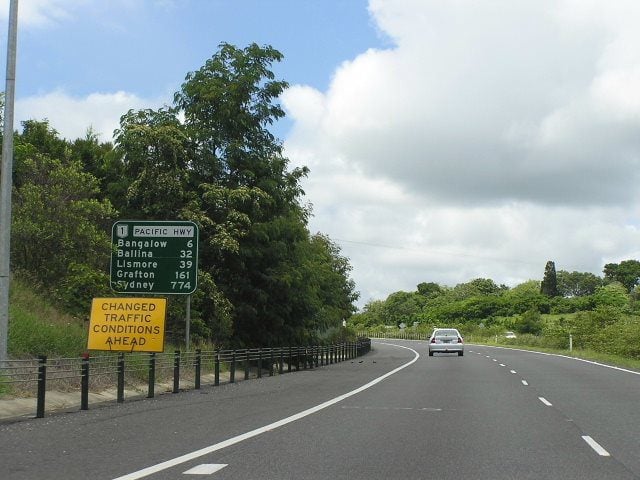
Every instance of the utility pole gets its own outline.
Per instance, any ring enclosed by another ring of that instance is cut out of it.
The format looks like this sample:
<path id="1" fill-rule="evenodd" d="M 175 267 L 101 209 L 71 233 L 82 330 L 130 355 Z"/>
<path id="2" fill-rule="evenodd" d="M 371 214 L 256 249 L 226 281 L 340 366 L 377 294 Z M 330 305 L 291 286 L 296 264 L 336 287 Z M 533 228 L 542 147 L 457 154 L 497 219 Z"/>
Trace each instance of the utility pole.
<path id="1" fill-rule="evenodd" d="M 10 0 L 8 37 L 7 48 L 6 81 L 4 119 L 2 157 L 2 167 L 0 171 L 0 367 L 8 358 L 8 334 L 9 300 L 10 268 L 11 201 L 13 162 L 13 132 L 17 38 L 17 28 L 18 0 Z"/>

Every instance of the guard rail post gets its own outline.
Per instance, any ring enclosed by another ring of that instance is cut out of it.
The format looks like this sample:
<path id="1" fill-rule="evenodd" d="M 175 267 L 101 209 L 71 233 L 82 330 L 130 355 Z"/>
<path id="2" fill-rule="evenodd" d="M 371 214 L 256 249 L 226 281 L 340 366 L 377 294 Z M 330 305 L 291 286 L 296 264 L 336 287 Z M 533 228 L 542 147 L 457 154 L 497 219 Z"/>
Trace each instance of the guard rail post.
<path id="1" fill-rule="evenodd" d="M 235 383 L 236 360 L 236 351 L 234 350 L 233 349 L 232 354 L 230 369 L 230 377 L 229 379 L 230 383 Z"/>
<path id="2" fill-rule="evenodd" d="M 281 376 L 283 374 L 284 366 L 284 357 L 283 350 L 281 347 L 279 350 L 279 367 L 278 371 Z"/>
<path id="3" fill-rule="evenodd" d="M 36 418 L 44 418 L 45 412 L 46 379 L 46 374 L 47 366 L 46 368 L 47 356 L 38 356 L 38 378 L 37 395 Z"/>
<path id="4" fill-rule="evenodd" d="M 201 349 L 196 349 L 195 366 L 195 370 L 194 389 L 199 390 L 201 387 Z"/>
<path id="5" fill-rule="evenodd" d="M 274 355 L 273 348 L 270 349 L 269 366 L 269 376 L 274 376 Z"/>
<path id="6" fill-rule="evenodd" d="M 147 398 L 154 398 L 155 392 L 155 375 L 156 357 L 155 352 L 151 352 L 149 357 L 148 376 L 148 391 Z"/>
<path id="7" fill-rule="evenodd" d="M 89 406 L 88 405 L 89 379 L 89 353 L 82 353 L 81 374 L 81 410 L 88 410 Z"/>
<path id="8" fill-rule="evenodd" d="M 118 353 L 117 368 L 117 403 L 121 403 L 124 402 L 124 398 L 125 362 L 124 355 L 123 351 Z"/>
<path id="9" fill-rule="evenodd" d="M 173 388 L 172 393 L 179 393 L 180 373 L 180 351 L 177 349 L 174 353 L 174 369 Z"/>
<path id="10" fill-rule="evenodd" d="M 219 386 L 220 382 L 220 355 L 219 351 L 216 351 L 214 367 L 214 386 Z"/>
<path id="11" fill-rule="evenodd" d="M 245 353 L 245 360 L 244 365 L 245 369 L 244 374 L 244 379 L 247 380 L 249 379 L 250 371 L 250 353 L 248 349 L 247 349 Z"/>
<path id="12" fill-rule="evenodd" d="M 292 369 L 292 348 L 290 345 L 289 349 L 289 353 L 287 371 L 289 373 L 291 373 Z"/>
<path id="13" fill-rule="evenodd" d="M 262 376 L 262 349 L 258 349 L 258 359 L 257 374 L 257 378 L 261 378 Z"/>

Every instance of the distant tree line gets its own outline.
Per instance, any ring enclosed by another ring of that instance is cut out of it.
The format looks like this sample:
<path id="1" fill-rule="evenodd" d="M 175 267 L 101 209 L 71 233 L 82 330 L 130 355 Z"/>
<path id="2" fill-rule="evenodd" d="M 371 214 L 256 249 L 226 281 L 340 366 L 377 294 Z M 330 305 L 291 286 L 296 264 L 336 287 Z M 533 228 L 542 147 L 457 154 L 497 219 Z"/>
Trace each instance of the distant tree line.
<path id="1" fill-rule="evenodd" d="M 564 326 L 569 334 L 572 328 L 580 332 L 580 324 L 601 327 L 623 320 L 628 324 L 636 325 L 640 335 L 639 311 L 640 262 L 636 260 L 624 260 L 620 264 L 610 263 L 604 266 L 603 278 L 589 272 L 556 271 L 554 261 L 546 263 L 543 281 L 531 280 L 511 288 L 496 284 L 492 279 L 480 278 L 451 287 L 443 286 L 433 282 L 424 282 L 417 285 L 416 291 L 410 292 L 399 291 L 391 294 L 384 300 L 373 300 L 367 303 L 362 311 L 354 316 L 351 321 L 356 328 L 397 327 L 403 324 L 407 327 L 417 326 L 428 330 L 434 326 L 457 325 L 468 331 L 474 331 L 479 328 L 500 332 L 506 329 L 514 329 L 521 333 L 538 335 L 546 327 L 541 315 L 557 316 L 561 321 L 568 320 Z"/>
<path id="2" fill-rule="evenodd" d="M 12 271 L 53 295 L 60 305 L 80 318 L 88 316 L 91 297 L 111 295 L 108 278 L 111 224 L 118 219 L 153 220 L 191 220 L 200 226 L 199 287 L 192 299 L 192 335 L 197 339 L 221 344 L 274 346 L 279 344 L 315 342 L 339 331 L 343 320 L 352 316 L 358 296 L 350 276 L 351 265 L 328 236 L 308 232 L 309 206 L 303 203 L 304 193 L 299 182 L 309 173 L 306 167 L 290 169 L 281 143 L 268 128 L 285 115 L 277 100 L 288 84 L 275 78 L 271 66 L 282 59 L 281 53 L 271 47 L 253 44 L 243 49 L 222 43 L 216 53 L 198 70 L 187 75 L 172 104 L 156 110 L 130 110 L 121 117 L 114 144 L 101 142 L 91 129 L 84 138 L 68 142 L 46 121 L 26 120 L 15 138 L 13 190 Z M 170 298 L 169 330 L 180 339 L 184 322 L 184 298 Z"/>

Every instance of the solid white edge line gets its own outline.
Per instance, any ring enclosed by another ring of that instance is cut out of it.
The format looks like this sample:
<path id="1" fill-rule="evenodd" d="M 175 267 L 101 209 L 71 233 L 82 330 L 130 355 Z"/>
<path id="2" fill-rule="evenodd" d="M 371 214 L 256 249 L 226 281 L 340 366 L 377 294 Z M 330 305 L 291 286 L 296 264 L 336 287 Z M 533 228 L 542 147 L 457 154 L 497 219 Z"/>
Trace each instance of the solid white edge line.
<path id="1" fill-rule="evenodd" d="M 415 357 L 410 361 L 356 389 L 291 416 L 270 424 L 220 442 L 155 465 L 116 478 L 113 480 L 136 480 L 181 464 L 236 444 L 248 439 L 255 437 L 261 434 L 288 424 L 303 418 L 324 409 L 361 392 L 379 383 L 390 376 L 400 371 L 416 362 L 421 357 L 417 351 L 405 346 L 382 342 L 375 342 L 384 345 L 388 345 L 406 349 L 414 353 Z"/>
<path id="2" fill-rule="evenodd" d="M 538 397 L 541 402 L 547 406 L 552 406 L 552 404 L 547 400 L 543 397 Z"/>
<path id="3" fill-rule="evenodd" d="M 592 438 L 589 436 L 582 436 L 583 440 L 597 453 L 601 456 L 610 456 L 609 452 L 606 450 L 600 445 Z"/>

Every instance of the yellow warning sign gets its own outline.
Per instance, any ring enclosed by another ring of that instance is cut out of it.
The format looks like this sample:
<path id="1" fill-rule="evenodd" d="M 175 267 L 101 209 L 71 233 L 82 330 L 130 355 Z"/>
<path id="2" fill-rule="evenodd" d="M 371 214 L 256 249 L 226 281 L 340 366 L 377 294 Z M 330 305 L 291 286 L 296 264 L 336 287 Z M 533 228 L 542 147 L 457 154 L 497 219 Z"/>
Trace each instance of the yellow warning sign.
<path id="1" fill-rule="evenodd" d="M 162 352 L 164 348 L 164 342 L 166 311 L 167 300 L 163 298 L 94 298 L 92 304 L 88 341 L 88 349 L 93 350 L 151 352 Z"/>

